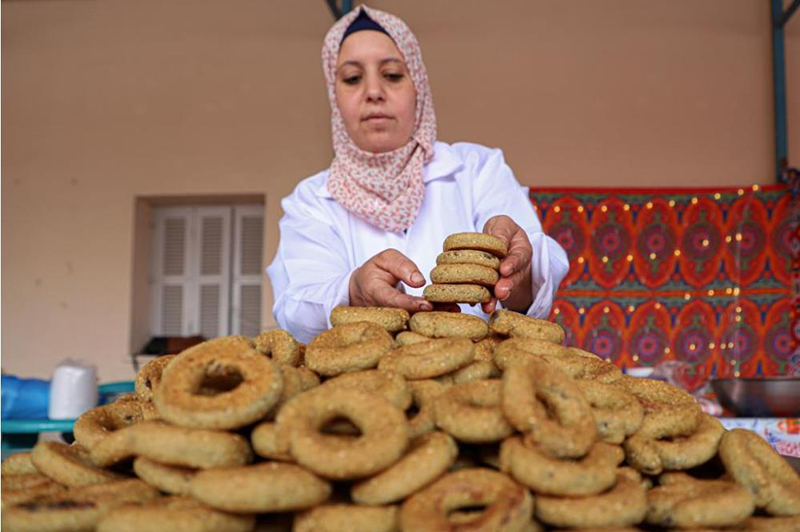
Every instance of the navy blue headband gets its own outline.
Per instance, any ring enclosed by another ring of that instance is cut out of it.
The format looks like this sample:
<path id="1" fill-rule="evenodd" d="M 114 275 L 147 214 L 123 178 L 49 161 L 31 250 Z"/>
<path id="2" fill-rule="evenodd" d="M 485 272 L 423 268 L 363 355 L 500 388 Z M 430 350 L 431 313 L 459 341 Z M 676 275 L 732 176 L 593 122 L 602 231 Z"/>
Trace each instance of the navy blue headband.
<path id="1" fill-rule="evenodd" d="M 377 31 L 385 34 L 391 38 L 389 34 L 386 30 L 367 15 L 366 11 L 362 9 L 359 14 L 346 30 L 340 42 L 340 44 L 351 34 L 360 31 L 368 30 Z"/>

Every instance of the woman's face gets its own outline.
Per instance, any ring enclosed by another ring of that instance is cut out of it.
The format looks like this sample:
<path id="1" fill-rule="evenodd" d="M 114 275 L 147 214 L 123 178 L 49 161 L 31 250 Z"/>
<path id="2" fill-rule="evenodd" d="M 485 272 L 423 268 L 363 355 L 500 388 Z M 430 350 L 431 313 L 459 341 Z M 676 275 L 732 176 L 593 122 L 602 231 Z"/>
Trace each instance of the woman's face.
<path id="1" fill-rule="evenodd" d="M 337 103 L 347 132 L 360 149 L 374 153 L 381 153 L 398 149 L 408 142 L 414 129 L 416 98 L 416 91 L 400 52 L 390 37 L 380 32 L 367 30 L 354 33 L 347 37 L 340 48 L 337 65 L 335 92 Z"/>

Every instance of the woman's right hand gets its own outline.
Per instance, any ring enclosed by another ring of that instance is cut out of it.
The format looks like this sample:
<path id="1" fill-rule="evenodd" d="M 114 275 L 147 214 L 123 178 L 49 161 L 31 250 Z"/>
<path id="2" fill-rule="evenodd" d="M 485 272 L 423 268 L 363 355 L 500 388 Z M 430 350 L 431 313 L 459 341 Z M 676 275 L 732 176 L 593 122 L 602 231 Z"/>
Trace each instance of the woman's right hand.
<path id="1" fill-rule="evenodd" d="M 421 297 L 412 296 L 401 292 L 397 287 L 400 280 L 413 288 L 419 288 L 425 285 L 425 278 L 413 262 L 397 250 L 393 249 L 388 249 L 370 258 L 360 267 L 354 271 L 350 279 L 349 292 L 351 306 L 378 307 L 390 307 L 406 309 L 410 313 L 433 310 L 433 305 Z"/>

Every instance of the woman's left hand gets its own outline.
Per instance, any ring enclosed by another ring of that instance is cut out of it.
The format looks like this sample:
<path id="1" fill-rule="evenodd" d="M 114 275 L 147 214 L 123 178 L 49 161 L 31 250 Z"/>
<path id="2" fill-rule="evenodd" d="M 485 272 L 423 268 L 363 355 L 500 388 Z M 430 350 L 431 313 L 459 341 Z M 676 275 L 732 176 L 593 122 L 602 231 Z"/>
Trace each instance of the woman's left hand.
<path id="1" fill-rule="evenodd" d="M 500 278 L 494 288 L 494 296 L 489 303 L 482 303 L 482 310 L 488 314 L 494 311 L 498 300 L 503 301 L 504 308 L 525 313 L 533 302 L 531 275 L 531 267 L 532 247 L 525 231 L 509 217 L 504 215 L 498 215 L 489 219 L 483 228 L 483 232 L 503 239 L 508 243 L 508 252 L 500 265 Z"/>

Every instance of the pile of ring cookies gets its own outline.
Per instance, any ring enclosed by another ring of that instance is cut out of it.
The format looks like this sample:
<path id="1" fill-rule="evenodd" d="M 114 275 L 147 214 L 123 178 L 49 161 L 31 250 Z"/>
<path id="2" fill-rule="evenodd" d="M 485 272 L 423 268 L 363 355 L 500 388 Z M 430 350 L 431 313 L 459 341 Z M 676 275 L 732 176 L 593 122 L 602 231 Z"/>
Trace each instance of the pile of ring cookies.
<path id="1" fill-rule="evenodd" d="M 499 279 L 500 261 L 506 256 L 508 249 L 506 242 L 499 238 L 488 234 L 471 232 L 453 234 L 446 238 L 443 245 L 443 251 L 436 259 L 437 266 L 430 272 L 431 284 L 424 288 L 423 297 L 430 302 L 439 303 L 488 303 L 493 295 L 490 291 Z"/>
<path id="2" fill-rule="evenodd" d="M 715 418 L 703 413 L 690 394 L 663 382 L 624 376 L 615 365 L 578 348 L 563 346 L 564 332 L 557 324 L 499 310 L 487 321 L 461 313 L 429 312 L 411 315 L 400 309 L 337 307 L 330 316 L 332 327 L 304 346 L 283 330 L 266 331 L 257 337 L 225 336 L 149 362 L 137 375 L 135 393 L 85 413 L 74 425 L 75 443 L 39 442 L 30 453 L 14 455 L 2 464 L 2 530 L 195 531 L 450 531 L 635 530 L 800 531 L 800 479 L 791 466 L 755 433 L 739 429 L 726 431 Z"/>

